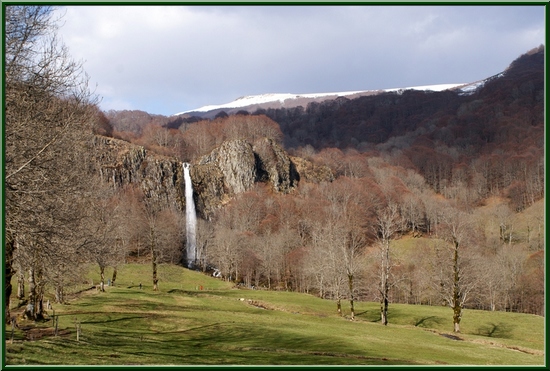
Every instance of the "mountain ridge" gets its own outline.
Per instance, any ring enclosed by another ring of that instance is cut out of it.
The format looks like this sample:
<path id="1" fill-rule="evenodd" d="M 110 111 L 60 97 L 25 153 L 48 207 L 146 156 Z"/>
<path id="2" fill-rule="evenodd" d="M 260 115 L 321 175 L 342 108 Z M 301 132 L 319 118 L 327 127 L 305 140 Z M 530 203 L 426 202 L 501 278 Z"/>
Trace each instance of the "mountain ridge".
<path id="1" fill-rule="evenodd" d="M 189 115 L 207 118 L 211 118 L 222 111 L 231 114 L 244 110 L 250 113 L 258 109 L 281 108 L 293 108 L 299 106 L 307 106 L 308 103 L 314 102 L 319 103 L 325 100 L 331 100 L 340 97 L 345 97 L 349 99 L 386 93 L 395 92 L 399 93 L 409 90 L 432 91 L 454 90 L 466 89 L 465 91 L 475 90 L 475 86 L 481 82 L 477 81 L 472 83 L 457 83 L 426 85 L 401 88 L 350 91 L 321 93 L 305 93 L 301 94 L 289 93 L 268 93 L 253 95 L 242 96 L 230 102 L 216 105 L 208 105 L 174 114 L 170 116 L 173 117 L 183 115 Z"/>

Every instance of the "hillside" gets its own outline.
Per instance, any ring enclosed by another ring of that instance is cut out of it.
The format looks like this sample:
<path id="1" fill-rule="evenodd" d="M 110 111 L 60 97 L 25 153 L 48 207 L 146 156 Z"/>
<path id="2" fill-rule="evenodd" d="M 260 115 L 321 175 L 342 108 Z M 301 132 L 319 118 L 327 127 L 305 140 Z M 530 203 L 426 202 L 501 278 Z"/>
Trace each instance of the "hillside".
<path id="1" fill-rule="evenodd" d="M 487 308 L 543 314 L 544 287 L 542 262 L 544 239 L 542 229 L 543 209 L 534 206 L 544 203 L 543 70 L 544 50 L 541 46 L 521 56 L 503 72 L 478 82 L 443 91 L 410 90 L 387 92 L 350 99 L 343 97 L 318 103 L 310 103 L 307 108 L 271 109 L 186 122 L 181 116 L 165 126 L 154 123 L 146 124 L 138 137 L 114 131 L 122 148 L 137 148 L 127 153 L 146 153 L 148 158 L 121 161 L 132 169 L 116 165 L 114 174 L 105 179 L 130 179 L 134 181 L 116 182 L 118 193 L 124 194 L 128 185 L 139 185 L 150 198 L 177 200 L 170 203 L 183 211 L 181 168 L 182 161 L 190 163 L 195 202 L 201 218 L 199 232 L 201 264 L 218 268 L 224 277 L 251 286 L 256 285 L 315 293 L 324 298 L 353 296 L 362 300 L 378 300 L 376 247 L 380 239 L 379 219 L 392 204 L 397 208 L 400 220 L 390 239 L 399 240 L 406 236 L 421 236 L 429 242 L 415 244 L 425 255 L 414 253 L 394 269 L 399 285 L 394 286 L 390 299 L 397 302 L 438 303 L 444 294 L 435 289 L 434 282 L 441 279 L 433 268 L 445 258 L 438 252 L 448 241 L 448 213 L 456 212 L 464 219 L 477 224 L 463 227 L 468 233 L 465 261 L 471 265 L 472 281 L 477 283 L 464 304 L 467 308 Z M 337 278 L 347 270 L 345 263 L 358 267 L 355 285 L 349 293 L 341 281 L 330 282 L 319 272 L 331 269 Z M 347 253 L 331 250 L 357 248 L 358 259 L 371 259 L 369 265 L 338 261 L 337 257 Z M 143 239 L 136 234 L 127 241 L 131 249 Z M 106 154 L 102 165 L 107 173 L 114 168 Z M 357 245 L 341 243 L 357 233 Z M 319 258 L 335 253 L 331 262 Z M 483 262 L 483 269 L 472 262 Z M 484 276 L 492 271 L 490 281 Z"/>
<path id="2" fill-rule="evenodd" d="M 231 102 L 219 105 L 210 105 L 174 114 L 173 116 L 178 116 L 183 115 L 190 116 L 194 116 L 211 119 L 222 112 L 229 114 L 234 114 L 238 112 L 245 112 L 252 113 L 258 110 L 285 108 L 294 108 L 300 106 L 304 107 L 311 103 L 320 103 L 324 101 L 337 99 L 339 97 L 344 97 L 348 99 L 353 99 L 364 96 L 371 96 L 391 92 L 402 92 L 406 90 L 435 91 L 439 91 L 451 89 L 457 89 L 462 92 L 468 92 L 476 87 L 468 84 L 442 84 L 441 85 L 421 86 L 415 87 L 343 92 L 321 93 L 299 94 L 285 94 L 281 93 L 275 94 L 266 94 L 240 97 Z"/>
<path id="3" fill-rule="evenodd" d="M 453 147 L 461 147 L 478 154 L 513 141 L 518 137 L 531 142 L 519 144 L 542 146 L 544 79 L 544 49 L 529 54 L 525 54 L 512 63 L 506 71 L 487 79 L 466 95 L 460 90 L 446 90 L 438 92 L 417 90 L 408 90 L 350 99 L 343 98 L 293 109 L 276 109 L 261 111 L 279 123 L 284 133 L 286 147 L 297 147 L 309 144 L 318 149 L 327 147 L 354 148 L 361 150 L 381 149 L 376 144 L 388 143 L 393 138 L 393 146 L 385 145 L 384 150 L 403 149 L 411 146 L 418 137 Z"/>
<path id="4" fill-rule="evenodd" d="M 40 324 L 24 324 L 14 332 L 14 342 L 6 342 L 8 365 L 294 365 L 542 365 L 544 361 L 543 318 L 524 314 L 465 311 L 463 334 L 452 335 L 449 330 L 452 326 L 450 309 L 441 307 L 394 305 L 390 314 L 391 325 L 383 326 L 378 322 L 377 303 L 367 302 L 357 303 L 358 317 L 354 322 L 338 315 L 334 303 L 305 294 L 256 290 L 237 289 L 228 283 L 180 267 L 165 265 L 160 267 L 160 292 L 152 292 L 149 284 L 138 287 L 142 279 L 151 273 L 146 265 L 127 265 L 120 270 L 117 285 L 108 287 L 105 292 L 87 291 L 75 297 L 65 305 L 54 304 L 55 315 L 59 318 L 58 336 L 54 336 L 54 327 L 51 321 Z M 99 278 L 96 270 L 88 277 L 96 283 Z M 75 323 L 79 325 L 81 333 L 77 339 Z M 5 338 L 12 336 L 6 328 Z"/>

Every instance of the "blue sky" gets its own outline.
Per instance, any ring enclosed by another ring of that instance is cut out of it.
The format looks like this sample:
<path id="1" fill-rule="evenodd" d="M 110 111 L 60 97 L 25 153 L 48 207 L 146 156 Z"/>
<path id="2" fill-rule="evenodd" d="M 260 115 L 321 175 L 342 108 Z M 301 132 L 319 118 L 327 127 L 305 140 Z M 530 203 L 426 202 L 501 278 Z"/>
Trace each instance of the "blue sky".
<path id="1" fill-rule="evenodd" d="M 58 9 L 63 16 L 59 34 L 75 59 L 82 60 L 96 92 L 102 99 L 100 106 L 103 110 L 139 109 L 150 113 L 168 115 L 212 104 L 224 104 L 240 96 L 270 93 L 315 93 L 393 88 L 424 85 L 473 82 L 501 72 L 518 56 L 545 42 L 545 6 L 442 6 L 184 6 L 180 5 L 158 6 L 82 6 L 74 5 Z"/>

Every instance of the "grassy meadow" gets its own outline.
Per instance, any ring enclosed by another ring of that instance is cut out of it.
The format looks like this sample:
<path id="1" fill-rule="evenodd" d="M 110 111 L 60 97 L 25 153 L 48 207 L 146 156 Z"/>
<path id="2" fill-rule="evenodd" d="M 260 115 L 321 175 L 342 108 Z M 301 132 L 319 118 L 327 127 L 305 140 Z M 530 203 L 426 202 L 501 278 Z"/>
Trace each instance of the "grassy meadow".
<path id="1" fill-rule="evenodd" d="M 526 314 L 464 310 L 460 333 L 456 338 L 452 332 L 452 313 L 451 308 L 390 304 L 388 327 L 379 324 L 379 303 L 363 302 L 356 303 L 357 320 L 353 321 L 337 315 L 335 302 L 300 293 L 241 289 L 220 280 L 173 265 L 160 265 L 160 291 L 152 292 L 149 265 L 130 264 L 119 269 L 116 286 L 106 287 L 106 292 L 89 290 L 77 295 L 64 305 L 54 304 L 53 309 L 59 317 L 58 335 L 54 337 L 52 320 L 36 324 L 21 322 L 11 341 L 11 326 L 5 327 L 5 364 L 10 365 L 354 365 L 545 365 L 544 318 Z M 95 272 L 89 277 L 97 283 L 100 275 Z M 344 315 L 348 314 L 348 304 L 343 302 Z M 76 328 L 79 323 L 81 331 L 78 340 Z"/>

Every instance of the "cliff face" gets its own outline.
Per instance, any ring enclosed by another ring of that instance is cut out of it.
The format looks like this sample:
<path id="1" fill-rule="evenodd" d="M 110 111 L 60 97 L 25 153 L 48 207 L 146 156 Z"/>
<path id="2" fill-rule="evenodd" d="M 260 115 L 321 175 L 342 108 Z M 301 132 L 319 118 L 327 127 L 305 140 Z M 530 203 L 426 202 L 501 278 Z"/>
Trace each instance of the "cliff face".
<path id="1" fill-rule="evenodd" d="M 137 184 L 142 189 L 146 196 L 153 199 L 162 204 L 163 207 L 174 207 L 180 210 L 185 210 L 183 174 L 182 163 L 172 158 L 151 153 L 141 146 L 136 145 L 120 140 L 96 135 L 93 142 L 93 147 L 95 151 L 95 159 L 101 179 L 112 184 L 116 187 L 123 187 L 129 184 Z"/>
<path id="2" fill-rule="evenodd" d="M 211 153 L 199 159 L 196 165 L 199 169 L 204 165 L 212 165 L 222 173 L 224 182 L 223 183 L 225 192 L 232 195 L 244 192 L 251 188 L 256 179 L 256 165 L 254 153 L 250 144 L 243 140 L 224 141 L 219 147 L 214 149 Z"/>
<path id="3" fill-rule="evenodd" d="M 289 193 L 296 187 L 299 181 L 313 182 L 330 181 L 334 179 L 332 172 L 326 167 L 315 166 L 305 159 L 291 158 L 274 140 L 263 138 L 256 141 L 253 145 L 244 140 L 226 141 L 207 155 L 203 156 L 191 166 L 190 173 L 192 179 L 196 208 L 201 218 L 208 218 L 214 210 L 226 203 L 235 195 L 249 190 L 257 182 L 269 183 L 275 192 Z M 175 207 L 183 212 L 185 209 L 184 186 L 182 162 L 174 158 L 159 155 L 151 152 L 142 147 L 117 139 L 98 136 L 94 138 L 95 157 L 101 178 L 117 187 L 122 187 L 128 184 L 136 184 L 143 190 L 147 197 L 152 198 L 166 207 Z"/>
<path id="4" fill-rule="evenodd" d="M 254 143 L 253 150 L 256 157 L 257 176 L 257 180 L 270 183 L 275 191 L 283 193 L 288 193 L 296 186 L 299 179 L 299 175 L 294 164 L 283 149 L 271 139 L 263 138 Z"/>
<path id="5" fill-rule="evenodd" d="M 298 157 L 291 156 L 290 159 L 300 179 L 298 180 L 311 183 L 330 182 L 334 181 L 335 178 L 334 175 L 329 167 L 322 165 L 316 165 L 309 161 L 305 159 Z"/>

